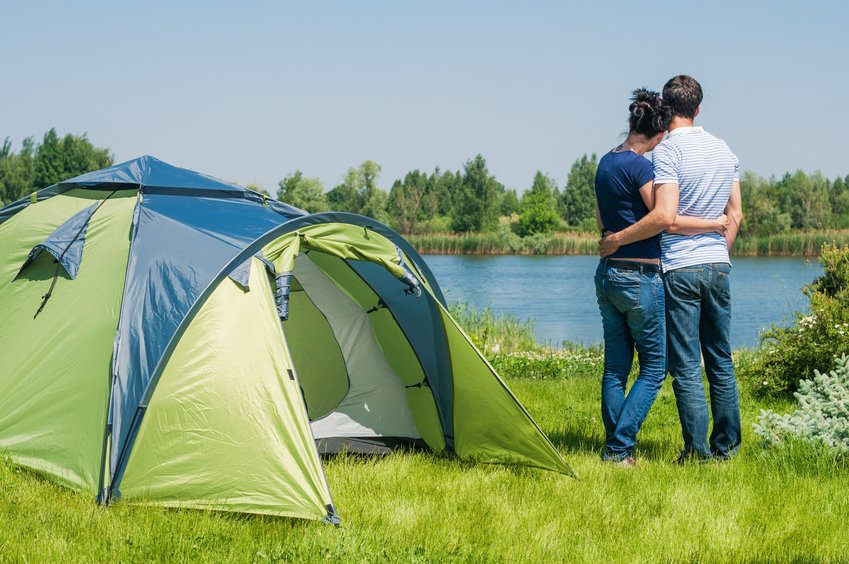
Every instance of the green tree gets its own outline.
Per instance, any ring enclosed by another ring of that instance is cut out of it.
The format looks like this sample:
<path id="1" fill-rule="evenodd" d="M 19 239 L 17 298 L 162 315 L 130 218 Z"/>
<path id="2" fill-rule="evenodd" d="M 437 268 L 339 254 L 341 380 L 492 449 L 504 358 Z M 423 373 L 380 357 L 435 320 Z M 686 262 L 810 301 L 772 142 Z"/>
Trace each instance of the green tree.
<path id="1" fill-rule="evenodd" d="M 366 215 L 382 222 L 388 222 L 389 217 L 386 211 L 387 195 L 377 187 L 376 181 L 382 169 L 380 165 L 370 160 L 366 160 L 357 168 L 349 168 L 342 183 L 326 194 L 329 204 L 334 211 L 346 211 Z"/>
<path id="2" fill-rule="evenodd" d="M 389 216 L 387 212 L 387 202 L 388 198 L 386 192 L 377 187 L 377 179 L 382 171 L 382 167 L 373 161 L 367 160 L 361 164 L 357 172 L 357 177 L 359 184 L 359 191 L 361 195 L 362 207 L 359 213 L 365 215 L 383 223 L 389 223 Z"/>
<path id="3" fill-rule="evenodd" d="M 325 194 L 329 205 L 332 211 L 349 211 L 349 207 L 346 201 L 346 195 L 342 183 L 329 191 Z"/>
<path id="4" fill-rule="evenodd" d="M 33 191 L 32 187 L 34 178 L 33 158 L 34 148 L 33 138 L 29 137 L 23 140 L 21 151 L 17 154 L 12 152 L 10 139 L 6 138 L 0 151 L 0 206 L 5 205 L 21 198 Z"/>
<path id="5" fill-rule="evenodd" d="M 506 190 L 502 195 L 500 203 L 500 214 L 503 216 L 510 216 L 515 213 L 521 213 L 522 207 L 521 205 L 515 189 L 511 190 Z"/>
<path id="6" fill-rule="evenodd" d="M 438 166 L 433 175 L 434 180 L 432 190 L 433 195 L 427 204 L 429 210 L 433 208 L 433 212 L 430 216 L 430 219 L 436 215 L 443 216 L 449 216 L 453 207 L 453 198 L 454 194 L 458 189 L 462 179 L 460 172 L 446 171 L 440 174 Z"/>
<path id="7" fill-rule="evenodd" d="M 498 223 L 499 183 L 488 171 L 485 160 L 479 153 L 475 158 L 465 163 L 462 177 L 453 196 L 453 206 L 451 212 L 451 229 L 455 232 L 482 232 L 494 230 Z"/>
<path id="8" fill-rule="evenodd" d="M 558 188 L 555 183 L 553 190 L 553 196 L 555 203 L 555 209 L 557 213 L 559 218 L 564 218 L 566 213 L 566 209 L 564 199 L 564 194 L 560 192 Z"/>
<path id="9" fill-rule="evenodd" d="M 553 194 L 554 181 L 549 177 L 538 171 L 535 176 L 531 189 L 524 194 L 522 200 L 522 211 L 518 224 L 519 235 L 526 236 L 553 231 L 559 223 L 560 218 L 557 214 Z"/>
<path id="10" fill-rule="evenodd" d="M 429 184 L 433 184 L 433 180 L 418 170 L 407 173 L 402 181 L 396 180 L 389 193 L 388 209 L 393 227 L 402 234 L 408 235 L 412 233 L 417 223 L 428 210 L 423 209 L 426 203 L 425 197 L 428 192 Z"/>
<path id="11" fill-rule="evenodd" d="M 378 190 L 377 183 L 377 179 L 382 171 L 382 167 L 378 164 L 371 160 L 365 160 L 360 166 L 357 172 L 359 185 L 360 190 L 365 200 L 369 200 L 370 194 Z"/>
<path id="12" fill-rule="evenodd" d="M 444 218 L 436 221 L 436 229 L 444 228 L 446 221 L 445 216 L 449 215 L 452 207 L 452 196 L 456 186 L 461 179 L 459 173 L 441 172 L 437 166 L 433 173 L 428 175 L 417 170 L 407 173 L 403 180 L 396 180 L 390 192 L 387 208 L 392 224 L 400 233 L 409 234 L 417 230 L 434 228 L 434 219 Z"/>
<path id="13" fill-rule="evenodd" d="M 832 183 L 829 196 L 833 220 L 835 228 L 841 229 L 845 229 L 849 228 L 849 190 L 844 180 L 839 177 Z"/>
<path id="14" fill-rule="evenodd" d="M 60 139 L 54 127 L 44 134 L 42 142 L 35 151 L 33 188 L 37 190 L 54 184 L 60 181 L 89 172 L 113 165 L 113 159 L 108 149 L 94 147 L 84 133 L 81 137 L 69 134 Z"/>
<path id="15" fill-rule="evenodd" d="M 792 228 L 805 230 L 826 228 L 831 222 L 831 207 L 829 201 L 829 184 L 819 171 L 810 176 L 798 169 L 794 174 L 787 173 L 777 185 L 777 191 L 781 201 L 781 210 L 790 214 Z"/>
<path id="16" fill-rule="evenodd" d="M 360 213 L 387 225 L 390 220 L 387 210 L 388 196 L 382 189 L 377 188 L 372 191 L 368 192 L 364 199 L 364 204 Z"/>
<path id="17" fill-rule="evenodd" d="M 790 230 L 792 222 L 790 214 L 782 209 L 783 200 L 777 184 L 774 180 L 768 180 L 750 171 L 745 171 L 741 176 L 740 182 L 743 211 L 743 222 L 741 226 L 741 232 L 750 235 L 765 236 Z"/>
<path id="18" fill-rule="evenodd" d="M 323 184 L 319 178 L 305 178 L 300 170 L 296 170 L 294 174 L 288 175 L 278 183 L 279 187 L 277 194 L 277 199 L 283 202 L 312 213 L 325 212 L 331 209 L 328 199 L 324 192 Z"/>
<path id="19" fill-rule="evenodd" d="M 589 231 L 595 230 L 595 193 L 594 184 L 598 163 L 597 155 L 593 153 L 589 158 L 586 154 L 573 163 L 567 178 L 567 183 L 562 196 L 565 210 L 564 218 L 568 225 L 581 227 Z"/>
<path id="20" fill-rule="evenodd" d="M 345 211 L 353 213 L 359 213 L 363 206 L 363 201 L 359 189 L 359 181 L 357 169 L 350 167 L 344 177 L 343 182 L 332 189 L 327 195 L 329 203 L 334 211 Z"/>

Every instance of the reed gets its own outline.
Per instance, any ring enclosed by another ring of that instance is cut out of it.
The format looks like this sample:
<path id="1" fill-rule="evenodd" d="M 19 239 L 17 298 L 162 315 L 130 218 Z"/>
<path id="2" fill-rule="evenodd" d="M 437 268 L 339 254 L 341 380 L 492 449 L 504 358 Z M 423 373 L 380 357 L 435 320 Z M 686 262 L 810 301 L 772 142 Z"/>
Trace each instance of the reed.
<path id="1" fill-rule="evenodd" d="M 410 242 L 421 254 L 470 254 L 493 255 L 596 255 L 598 236 L 593 233 L 563 233 L 541 234 L 525 237 L 499 232 L 490 233 L 466 233 L 462 234 L 444 233 L 408 236 Z"/>
<path id="2" fill-rule="evenodd" d="M 540 234 L 524 237 L 502 230 L 489 233 L 441 233 L 408 236 L 408 240 L 421 254 L 496 255 L 595 255 L 597 251 L 598 234 L 591 232 L 579 232 Z M 778 233 L 759 237 L 742 235 L 737 238 L 731 252 L 734 256 L 818 256 L 823 244 L 849 245 L 849 230 L 821 230 Z"/>
<path id="3" fill-rule="evenodd" d="M 849 230 L 820 230 L 816 231 L 803 231 L 773 234 L 758 237 L 739 236 L 732 248 L 732 254 L 739 256 L 819 256 L 823 244 L 833 244 L 839 247 L 849 244 Z"/>
<path id="4" fill-rule="evenodd" d="M 516 317 L 500 310 L 496 313 L 487 307 L 481 310 L 466 301 L 458 301 L 449 304 L 449 310 L 451 314 L 469 336 L 477 347 L 488 355 L 500 353 L 511 353 L 517 351 L 532 351 L 538 349 L 534 328 L 534 320 L 521 321 Z"/>

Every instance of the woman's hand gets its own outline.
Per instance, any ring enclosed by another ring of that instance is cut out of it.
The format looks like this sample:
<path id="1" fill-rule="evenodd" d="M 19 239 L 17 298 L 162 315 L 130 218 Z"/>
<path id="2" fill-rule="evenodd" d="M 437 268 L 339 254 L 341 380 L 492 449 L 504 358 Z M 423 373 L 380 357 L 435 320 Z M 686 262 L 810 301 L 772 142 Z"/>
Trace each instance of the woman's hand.
<path id="1" fill-rule="evenodd" d="M 717 230 L 721 235 L 725 236 L 727 230 L 729 225 L 729 219 L 726 214 L 722 214 L 716 219 L 717 225 Z"/>

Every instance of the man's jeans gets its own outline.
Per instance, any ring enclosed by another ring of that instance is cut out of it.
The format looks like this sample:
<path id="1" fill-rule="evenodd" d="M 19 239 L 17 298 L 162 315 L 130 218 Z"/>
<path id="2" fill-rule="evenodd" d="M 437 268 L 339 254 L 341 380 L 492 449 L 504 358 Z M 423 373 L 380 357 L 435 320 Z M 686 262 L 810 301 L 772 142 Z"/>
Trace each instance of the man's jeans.
<path id="1" fill-rule="evenodd" d="M 668 362 L 682 427 L 685 457 L 693 455 L 704 459 L 713 456 L 728 458 L 738 451 L 741 441 L 741 425 L 737 384 L 732 363 L 730 339 L 731 301 L 729 272 L 731 265 L 724 263 L 710 263 L 675 269 L 664 273 L 669 358 Z M 711 411 L 714 423 L 708 444 L 709 417 L 700 361 L 700 351 L 704 355 L 705 369 L 709 385 Z"/>
<path id="2" fill-rule="evenodd" d="M 596 292 L 604 329 L 605 357 L 602 384 L 602 416 L 606 432 L 606 460 L 617 460 L 632 456 L 637 433 L 660 389 L 665 377 L 666 367 L 665 303 L 662 279 L 658 273 L 627 270 L 611 267 L 604 258 L 598 267 L 595 277 Z M 625 392 L 629 373 L 632 366 L 635 347 L 639 357 L 640 373 L 626 397 Z"/>

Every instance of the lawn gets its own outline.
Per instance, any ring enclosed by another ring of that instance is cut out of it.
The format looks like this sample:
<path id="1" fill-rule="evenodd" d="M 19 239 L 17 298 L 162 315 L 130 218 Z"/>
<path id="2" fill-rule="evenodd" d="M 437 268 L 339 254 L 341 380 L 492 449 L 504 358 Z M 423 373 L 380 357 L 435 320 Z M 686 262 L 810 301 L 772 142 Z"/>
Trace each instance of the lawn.
<path id="1" fill-rule="evenodd" d="M 791 401 L 762 402 L 743 396 L 744 444 L 738 457 L 722 464 L 675 464 L 680 432 L 671 387 L 666 383 L 639 435 L 636 468 L 615 467 L 599 461 L 603 432 L 598 412 L 599 366 L 581 375 L 544 380 L 512 377 L 507 383 L 569 462 L 580 479 L 537 469 L 465 463 L 424 453 L 401 453 L 381 458 L 342 456 L 326 461 L 326 473 L 343 523 L 337 528 L 317 522 L 190 510 L 171 510 L 133 506 L 121 502 L 104 509 L 88 497 L 62 488 L 4 460 L 0 461 L 0 562 L 82 561 L 401 562 L 645 562 L 666 561 L 849 562 L 849 465 L 846 460 L 801 444 L 765 452 L 750 429 L 761 407 L 785 412 L 793 409 Z"/>

